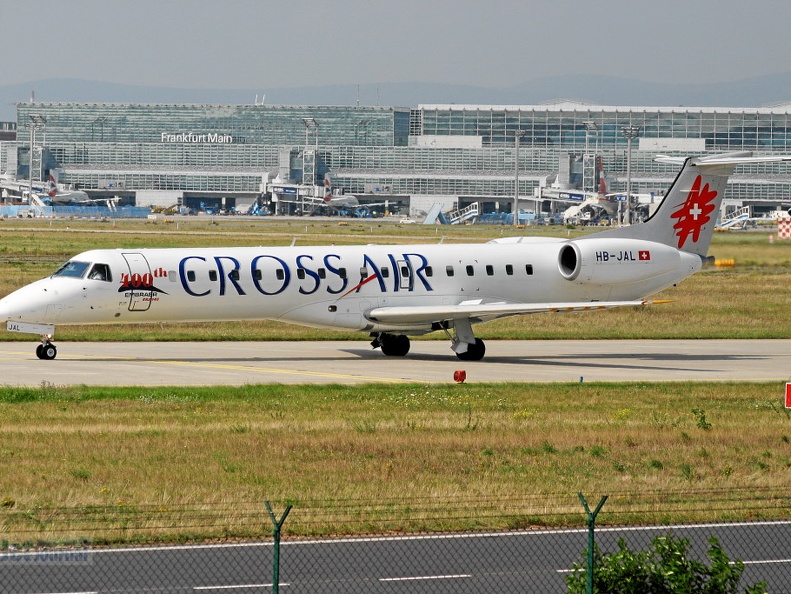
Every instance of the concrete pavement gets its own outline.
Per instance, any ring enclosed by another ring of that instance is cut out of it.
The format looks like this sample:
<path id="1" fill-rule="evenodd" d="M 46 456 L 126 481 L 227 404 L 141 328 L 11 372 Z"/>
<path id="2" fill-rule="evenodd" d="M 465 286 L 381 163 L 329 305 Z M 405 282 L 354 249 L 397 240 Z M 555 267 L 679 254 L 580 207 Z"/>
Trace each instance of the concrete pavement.
<path id="1" fill-rule="evenodd" d="M 456 358 L 446 341 L 414 341 L 407 357 L 386 357 L 363 341 L 249 342 L 114 342 L 110 343 L 58 342 L 58 357 L 51 361 L 38 360 L 34 352 L 37 342 L 0 342 L 0 383 L 7 386 L 74 385 L 228 385 L 271 383 L 328 383 L 357 384 L 373 382 L 401 383 L 452 382 L 455 370 L 466 370 L 468 382 L 570 382 L 587 381 L 791 381 L 791 340 L 754 340 L 494 341 L 487 341 L 487 355 L 482 362 L 462 362 Z"/>

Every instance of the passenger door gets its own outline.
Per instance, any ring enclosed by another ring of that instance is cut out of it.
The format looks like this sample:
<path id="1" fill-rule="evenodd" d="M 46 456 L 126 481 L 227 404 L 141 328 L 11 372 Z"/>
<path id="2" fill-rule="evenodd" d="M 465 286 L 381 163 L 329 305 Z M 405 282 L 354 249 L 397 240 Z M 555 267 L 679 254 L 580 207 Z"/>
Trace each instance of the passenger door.
<path id="1" fill-rule="evenodd" d="M 123 285 L 128 289 L 130 296 L 129 305 L 128 307 L 129 311 L 146 311 L 150 308 L 153 291 L 153 276 L 149 264 L 143 254 L 139 253 L 122 253 L 129 269 L 129 275 L 124 281 Z"/>

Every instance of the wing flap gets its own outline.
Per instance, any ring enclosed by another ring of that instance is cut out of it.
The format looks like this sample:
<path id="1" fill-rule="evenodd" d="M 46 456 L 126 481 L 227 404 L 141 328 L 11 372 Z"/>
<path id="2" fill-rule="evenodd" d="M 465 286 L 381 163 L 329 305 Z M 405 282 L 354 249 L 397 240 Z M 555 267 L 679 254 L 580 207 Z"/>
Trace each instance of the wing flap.
<path id="1" fill-rule="evenodd" d="M 491 319 L 510 316 L 537 313 L 558 313 L 601 310 L 619 307 L 633 307 L 661 303 L 665 301 L 655 301 L 636 300 L 632 301 L 529 303 L 472 303 L 455 305 L 378 307 L 371 310 L 364 315 L 373 322 L 399 324 L 439 322 L 466 319 L 480 318 Z"/>

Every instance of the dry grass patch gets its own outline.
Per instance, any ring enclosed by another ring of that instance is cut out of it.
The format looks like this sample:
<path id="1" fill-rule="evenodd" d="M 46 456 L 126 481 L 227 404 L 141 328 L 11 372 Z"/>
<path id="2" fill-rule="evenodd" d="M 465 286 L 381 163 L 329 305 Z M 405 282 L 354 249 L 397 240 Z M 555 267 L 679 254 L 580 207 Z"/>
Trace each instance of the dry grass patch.
<path id="1" fill-rule="evenodd" d="M 147 535 L 183 533 L 182 528 L 154 529 L 160 515 L 198 509 L 214 518 L 200 533 L 241 535 L 265 529 L 264 515 L 249 519 L 249 506 L 262 510 L 263 500 L 294 503 L 299 512 L 288 523 L 295 533 L 352 532 L 387 518 L 385 529 L 497 527 L 563 522 L 563 513 L 579 513 L 575 493 L 628 495 L 624 504 L 643 501 L 640 513 L 621 517 L 658 522 L 661 513 L 645 512 L 647 494 L 677 499 L 673 517 L 688 519 L 729 519 L 753 516 L 737 501 L 747 492 L 784 492 L 791 477 L 791 419 L 780 403 L 782 388 L 779 384 L 584 384 L 557 385 L 339 386 L 250 386 L 238 388 L 141 389 L 57 388 L 0 390 L 0 457 L 6 470 L 0 478 L 0 520 L 3 532 L 23 541 L 25 532 L 39 530 L 29 520 L 48 510 L 92 509 L 136 527 Z M 723 511 L 709 506 L 713 494 L 742 494 Z M 433 511 L 434 519 L 394 514 L 391 508 Z M 43 524 L 57 533 L 58 522 L 54 517 Z"/>

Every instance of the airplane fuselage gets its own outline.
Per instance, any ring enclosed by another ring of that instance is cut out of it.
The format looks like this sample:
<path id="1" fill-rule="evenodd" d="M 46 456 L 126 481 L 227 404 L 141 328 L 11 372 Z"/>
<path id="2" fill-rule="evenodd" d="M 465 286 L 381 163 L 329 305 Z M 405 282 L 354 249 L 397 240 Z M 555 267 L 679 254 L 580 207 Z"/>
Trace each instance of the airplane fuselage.
<path id="1" fill-rule="evenodd" d="M 612 238 L 575 241 L 544 239 L 536 241 L 504 240 L 478 245 L 423 245 L 169 249 L 92 250 L 71 259 L 80 270 L 55 273 L 12 294 L 17 304 L 9 321 L 43 324 L 65 324 L 270 319 L 320 327 L 377 332 L 401 328 L 404 324 L 380 323 L 366 315 L 375 308 L 403 306 L 453 306 L 469 303 L 528 303 L 564 301 L 585 302 L 640 299 L 673 284 L 700 268 L 701 259 L 667 246 L 638 240 Z M 431 323 L 406 324 L 412 333 L 431 331 Z M 103 270 L 102 280 L 90 278 L 97 265 Z"/>

